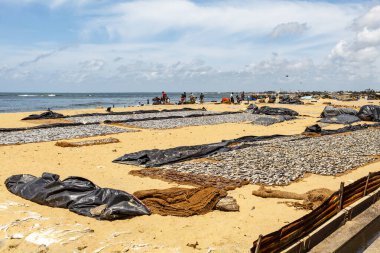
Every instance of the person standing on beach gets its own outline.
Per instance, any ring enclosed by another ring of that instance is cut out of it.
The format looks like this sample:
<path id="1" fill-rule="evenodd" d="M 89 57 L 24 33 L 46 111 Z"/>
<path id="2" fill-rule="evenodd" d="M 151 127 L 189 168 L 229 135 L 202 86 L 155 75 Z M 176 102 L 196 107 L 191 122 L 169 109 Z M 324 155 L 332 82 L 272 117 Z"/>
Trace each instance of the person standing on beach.
<path id="1" fill-rule="evenodd" d="M 203 104 L 204 100 L 204 95 L 202 92 L 200 95 L 200 103 Z"/>
<path id="2" fill-rule="evenodd" d="M 241 101 L 244 101 L 245 99 L 245 94 L 244 90 L 241 94 Z"/>
<path id="3" fill-rule="evenodd" d="M 230 101 L 233 105 L 234 103 L 234 95 L 233 91 L 230 95 Z"/>
<path id="4" fill-rule="evenodd" d="M 164 92 L 166 91 L 162 91 L 161 103 L 162 102 L 164 104 L 166 104 L 168 100 L 168 97 L 166 93 Z"/>

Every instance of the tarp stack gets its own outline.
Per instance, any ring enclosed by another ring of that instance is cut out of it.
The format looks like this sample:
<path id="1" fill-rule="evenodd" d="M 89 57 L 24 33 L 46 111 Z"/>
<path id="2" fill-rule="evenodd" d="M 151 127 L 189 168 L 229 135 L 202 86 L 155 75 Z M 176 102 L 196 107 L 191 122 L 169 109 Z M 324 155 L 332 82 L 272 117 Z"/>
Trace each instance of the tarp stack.
<path id="1" fill-rule="evenodd" d="M 291 98 L 287 97 L 289 98 L 284 98 L 279 101 L 280 104 L 299 104 L 301 105 L 305 103 L 300 100 L 296 98 Z"/>
<path id="2" fill-rule="evenodd" d="M 358 116 L 361 120 L 366 121 L 371 121 L 380 122 L 380 106 L 374 105 L 364 105 L 366 106 L 362 106 L 358 114 Z"/>
<path id="3" fill-rule="evenodd" d="M 356 116 L 358 113 L 356 110 L 348 108 L 336 108 L 332 106 L 326 106 L 321 114 L 322 119 L 318 122 L 324 123 L 339 124 L 350 124 L 361 121 L 360 120 L 360 118 Z"/>

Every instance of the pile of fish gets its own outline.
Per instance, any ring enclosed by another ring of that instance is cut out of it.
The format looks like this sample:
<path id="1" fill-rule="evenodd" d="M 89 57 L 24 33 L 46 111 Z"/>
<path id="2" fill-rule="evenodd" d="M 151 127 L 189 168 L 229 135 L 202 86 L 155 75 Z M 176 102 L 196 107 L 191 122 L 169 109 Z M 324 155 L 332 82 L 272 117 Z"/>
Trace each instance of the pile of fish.
<path id="1" fill-rule="evenodd" d="M 200 162 L 192 161 L 181 162 L 163 166 L 162 168 L 185 173 L 204 174 L 224 177 L 230 179 L 244 179 L 254 183 L 259 183 L 269 185 L 286 185 L 297 179 L 302 177 L 307 173 L 311 173 L 323 175 L 336 175 L 358 167 L 378 159 L 374 156 L 380 154 L 380 142 L 376 141 L 380 138 L 380 129 L 373 128 L 354 132 L 344 135 L 334 135 L 310 138 L 306 138 L 301 135 L 259 142 L 255 142 L 254 144 L 247 147 L 226 152 L 221 152 L 213 154 L 204 159 Z"/>
<path id="2" fill-rule="evenodd" d="M 95 124 L 91 124 L 89 125 L 68 126 L 60 127 L 44 128 L 19 131 L 5 132 L 0 132 L 0 145 L 21 144 L 26 143 L 30 143 L 52 141 L 66 139 L 81 138 L 94 136 L 127 132 L 134 131 L 130 129 L 126 129 L 103 125 Z"/>

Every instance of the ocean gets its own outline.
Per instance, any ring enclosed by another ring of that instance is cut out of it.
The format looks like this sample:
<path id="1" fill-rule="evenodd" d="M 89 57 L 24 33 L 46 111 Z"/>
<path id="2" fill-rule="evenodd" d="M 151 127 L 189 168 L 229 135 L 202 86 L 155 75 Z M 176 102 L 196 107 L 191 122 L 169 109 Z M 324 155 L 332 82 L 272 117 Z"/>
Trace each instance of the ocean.
<path id="1" fill-rule="evenodd" d="M 148 98 L 152 104 L 152 98 L 161 96 L 161 92 L 153 92 L 139 93 L 134 93 L 0 93 L 0 113 L 12 112 L 35 111 L 47 110 L 48 107 L 52 110 L 69 109 L 74 109 L 102 107 L 111 107 L 109 106 L 121 107 L 134 106 L 139 105 L 139 102 L 146 105 Z M 220 101 L 222 97 L 229 97 L 230 93 L 204 92 L 206 102 L 215 101 Z M 176 103 L 179 101 L 181 93 L 167 92 L 168 95 L 172 103 Z M 198 99 L 200 93 L 193 93 Z M 188 97 L 191 93 L 187 93 Z"/>

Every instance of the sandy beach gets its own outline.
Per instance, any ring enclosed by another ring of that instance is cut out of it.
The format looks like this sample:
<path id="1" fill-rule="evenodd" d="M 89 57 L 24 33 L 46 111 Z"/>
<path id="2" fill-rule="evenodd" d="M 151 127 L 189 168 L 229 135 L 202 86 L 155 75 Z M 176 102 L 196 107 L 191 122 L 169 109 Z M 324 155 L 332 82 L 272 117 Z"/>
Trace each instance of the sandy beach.
<path id="1" fill-rule="evenodd" d="M 62 252 L 247 252 L 259 235 L 269 233 L 305 215 L 309 211 L 296 209 L 279 202 L 279 199 L 263 199 L 252 195 L 252 190 L 257 190 L 260 186 L 250 184 L 227 192 L 236 199 L 240 207 L 240 212 L 227 212 L 215 211 L 202 215 L 187 217 L 159 216 L 155 214 L 114 221 L 102 221 L 78 215 L 65 209 L 47 207 L 25 200 L 10 193 L 2 182 L 0 186 L 0 229 L 0 252 Z M 287 121 L 269 126 L 259 126 L 246 122 L 199 126 L 190 126 L 172 129 L 134 129 L 139 131 L 84 138 L 79 140 L 93 140 L 109 137 L 120 139 L 119 143 L 92 146 L 64 148 L 55 145 L 56 141 L 25 144 L 0 146 L 0 181 L 4 182 L 9 176 L 17 174 L 31 174 L 39 177 L 44 172 L 56 173 L 63 179 L 69 176 L 79 176 L 89 179 L 99 186 L 123 190 L 130 193 L 140 190 L 153 189 L 163 189 L 176 186 L 191 187 L 154 179 L 133 176 L 128 173 L 141 167 L 111 163 L 114 159 L 128 153 L 148 149 L 163 149 L 187 145 L 205 144 L 250 135 L 260 136 L 276 134 L 291 135 L 301 133 L 309 126 L 317 122 L 326 102 L 358 109 L 362 105 L 368 104 L 367 100 L 349 102 L 326 100 L 321 99 L 311 104 L 297 105 L 259 104 L 296 110 L 301 115 L 295 120 Z M 277 186 L 273 188 L 299 193 L 322 187 L 335 191 L 339 189 L 340 182 L 350 183 L 372 171 L 378 171 L 380 162 L 377 161 L 337 176 L 325 176 L 310 174 L 286 186 Z M 248 105 L 227 105 L 207 103 L 203 104 L 180 106 L 176 105 L 115 108 L 114 111 L 128 111 L 154 109 L 173 109 L 187 107 L 198 109 L 204 107 L 209 111 L 244 111 Z M 28 127 L 49 123 L 65 122 L 69 119 L 29 121 L 20 120 L 32 113 L 0 113 L 0 128 Z M 48 248 L 29 242 L 30 235 L 37 232 L 53 238 Z M 71 115 L 82 113 L 105 112 L 101 109 L 88 109 L 56 111 L 65 115 Z M 333 124 L 323 127 L 327 129 L 336 129 L 343 126 Z M 13 235 L 21 239 L 3 239 Z M 190 245 L 198 243 L 195 249 Z M 8 224 L 9 229 L 3 228 Z M 373 104 L 380 104 L 376 100 Z"/>

